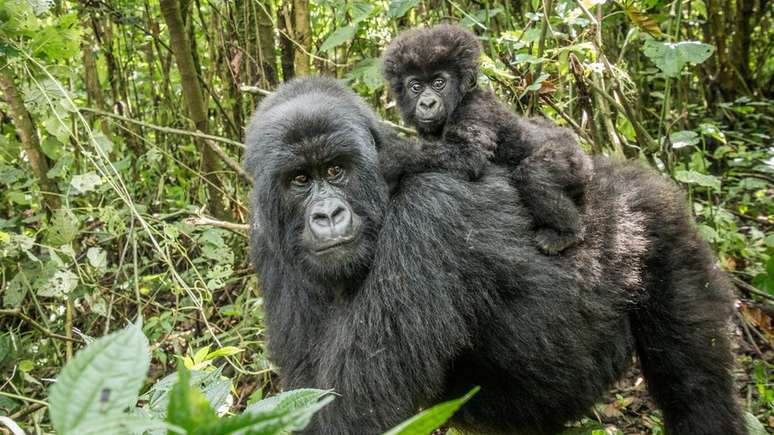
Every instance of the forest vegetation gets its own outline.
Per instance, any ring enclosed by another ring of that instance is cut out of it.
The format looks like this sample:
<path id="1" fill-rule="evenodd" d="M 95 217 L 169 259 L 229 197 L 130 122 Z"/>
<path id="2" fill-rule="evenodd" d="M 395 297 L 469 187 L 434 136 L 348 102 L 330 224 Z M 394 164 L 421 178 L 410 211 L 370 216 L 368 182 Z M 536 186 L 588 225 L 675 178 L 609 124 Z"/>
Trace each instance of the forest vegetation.
<path id="1" fill-rule="evenodd" d="M 735 285 L 737 308 L 732 331 L 738 365 L 734 374 L 752 433 L 774 432 L 774 43 L 774 3 L 770 0 L 97 0 L 0 0 L 0 433 L 14 433 L 15 427 L 34 433 L 125 433 L 128 423 L 137 431 L 164 432 L 172 423 L 190 433 L 207 424 L 225 434 L 222 422 L 268 434 L 279 420 L 287 430 L 303 426 L 313 412 L 331 399 L 324 391 L 306 390 L 259 402 L 278 393 L 276 372 L 265 355 L 260 286 L 247 253 L 251 179 L 241 165 L 245 127 L 256 104 L 284 81 L 307 74 L 331 75 L 343 81 L 408 136 L 382 78 L 379 56 L 393 37 L 406 28 L 453 22 L 475 31 L 483 43 L 481 86 L 489 87 L 518 114 L 544 116 L 573 130 L 586 152 L 642 161 L 684 186 L 700 234 L 709 242 Z M 635 364 L 628 376 L 572 429 L 578 433 L 663 433 L 663 424 Z M 416 428 L 393 433 L 428 433 L 464 402 L 451 403 Z M 100 420 L 91 419 L 109 405 L 119 411 Z M 101 371 L 75 354 L 106 361 Z M 82 390 L 100 380 L 113 389 Z"/>

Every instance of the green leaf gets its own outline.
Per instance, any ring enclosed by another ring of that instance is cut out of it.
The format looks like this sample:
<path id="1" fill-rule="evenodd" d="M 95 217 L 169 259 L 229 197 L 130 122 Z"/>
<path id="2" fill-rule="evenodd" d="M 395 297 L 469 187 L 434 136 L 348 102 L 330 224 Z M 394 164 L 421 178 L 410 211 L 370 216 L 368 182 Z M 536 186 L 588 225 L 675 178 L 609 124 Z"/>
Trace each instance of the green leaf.
<path id="1" fill-rule="evenodd" d="M 475 387 L 463 397 L 442 403 L 424 411 L 409 419 L 384 434 L 385 435 L 423 435 L 430 434 L 436 429 L 446 422 L 457 410 L 479 391 L 480 387 Z"/>
<path id="2" fill-rule="evenodd" d="M 64 297 L 74 290 L 77 286 L 79 281 L 78 276 L 69 270 L 58 270 L 37 288 L 37 295 L 43 297 Z"/>
<path id="3" fill-rule="evenodd" d="M 121 413 L 97 417 L 85 422 L 73 429 L 70 433 L 80 435 L 117 435 L 140 434 L 156 431 L 168 431 L 172 433 L 186 434 L 183 430 L 167 423 L 144 417 Z"/>
<path id="4" fill-rule="evenodd" d="M 319 52 L 326 52 L 344 43 L 353 39 L 357 30 L 357 24 L 353 24 L 338 29 L 331 34 L 324 42 L 321 46 Z"/>
<path id="5" fill-rule="evenodd" d="M 7 282 L 3 291 L 3 306 L 10 307 L 16 307 L 20 306 L 27 292 L 27 286 L 24 280 L 24 271 L 20 271 L 9 281 Z"/>
<path id="6" fill-rule="evenodd" d="M 678 181 L 688 184 L 711 188 L 716 190 L 720 190 L 720 181 L 716 176 L 702 174 L 694 171 L 686 170 L 675 171 L 674 178 Z"/>
<path id="7" fill-rule="evenodd" d="M 669 135 L 669 139 L 673 149 L 678 149 L 690 146 L 697 145 L 699 142 L 699 138 L 697 132 L 686 130 L 675 132 Z"/>
<path id="8" fill-rule="evenodd" d="M 248 409 L 243 414 L 227 418 L 197 429 L 193 434 L 225 434 L 236 433 L 242 435 L 273 435 L 286 432 L 303 430 L 308 424 L 314 414 L 333 400 L 334 396 L 328 396 L 317 401 L 301 400 L 293 402 L 286 406 L 275 405 L 269 409 Z"/>
<path id="9" fill-rule="evenodd" d="M 376 7 L 373 3 L 365 1 L 358 1 L 353 3 L 351 8 L 352 12 L 352 22 L 357 23 L 369 17 Z"/>
<path id="10" fill-rule="evenodd" d="M 300 409 L 315 403 L 323 397 L 332 393 L 332 390 L 306 389 L 297 389 L 295 390 L 287 391 L 271 397 L 262 400 L 247 407 L 245 411 L 255 413 L 289 411 L 296 409 Z"/>
<path id="11" fill-rule="evenodd" d="M 178 382 L 172 389 L 170 393 L 167 415 L 167 421 L 186 430 L 189 433 L 194 433 L 197 428 L 200 428 L 209 423 L 217 422 L 218 418 L 215 412 L 210 406 L 208 401 L 200 389 L 190 385 L 190 373 L 183 363 L 178 363 Z"/>
<path id="12" fill-rule="evenodd" d="M 381 66 L 379 60 L 375 58 L 368 58 L 361 61 L 354 66 L 348 78 L 361 80 L 368 88 L 370 92 L 374 92 L 383 86 L 384 82 L 381 72 Z"/>
<path id="13" fill-rule="evenodd" d="M 102 249 L 97 247 L 92 247 L 87 250 L 87 258 L 91 266 L 98 269 L 104 269 L 107 265 L 107 256 L 106 252 Z"/>
<path id="14" fill-rule="evenodd" d="M 76 427 L 85 427 L 90 422 L 97 419 L 123 413 L 127 408 L 135 405 L 139 391 L 143 384 L 150 364 L 149 346 L 139 324 L 132 324 L 121 330 L 96 340 L 77 353 L 61 372 L 51 389 L 49 397 L 51 421 L 57 433 L 64 434 L 77 434 Z"/>
<path id="15" fill-rule="evenodd" d="M 87 173 L 73 176 L 73 177 L 70 183 L 74 190 L 74 194 L 81 194 L 93 191 L 102 184 L 102 180 L 100 176 L 93 172 L 89 172 Z"/>
<path id="16" fill-rule="evenodd" d="M 68 209 L 59 209 L 54 212 L 47 230 L 47 242 L 54 246 L 59 246 L 67 244 L 74 240 L 78 230 L 79 222 L 76 216 Z"/>
<path id="17" fill-rule="evenodd" d="M 401 18 L 412 8 L 418 5 L 419 0 L 391 0 L 390 3 L 388 13 L 388 18 L 393 19 L 397 19 Z"/>
<path id="18" fill-rule="evenodd" d="M 58 17 L 58 23 L 53 26 L 46 26 L 35 33 L 30 45 L 35 56 L 46 58 L 50 60 L 62 60 L 70 58 L 78 54 L 80 47 L 80 38 L 81 30 L 77 25 L 77 14 L 72 13 Z"/>
<path id="19" fill-rule="evenodd" d="M 665 75 L 669 77 L 677 77 L 686 63 L 701 64 L 715 51 L 713 46 L 695 41 L 684 41 L 675 43 L 661 42 L 652 39 L 648 39 L 645 43 L 644 52 Z"/>
<path id="20" fill-rule="evenodd" d="M 763 425 L 752 413 L 746 412 L 745 415 L 745 421 L 747 430 L 750 435 L 765 435 L 768 433 L 766 429 Z"/>
<path id="21" fill-rule="evenodd" d="M 211 360 L 223 356 L 231 356 L 239 353 L 245 351 L 237 347 L 231 346 L 225 346 L 218 349 L 208 354 L 206 357 L 207 360 Z"/>

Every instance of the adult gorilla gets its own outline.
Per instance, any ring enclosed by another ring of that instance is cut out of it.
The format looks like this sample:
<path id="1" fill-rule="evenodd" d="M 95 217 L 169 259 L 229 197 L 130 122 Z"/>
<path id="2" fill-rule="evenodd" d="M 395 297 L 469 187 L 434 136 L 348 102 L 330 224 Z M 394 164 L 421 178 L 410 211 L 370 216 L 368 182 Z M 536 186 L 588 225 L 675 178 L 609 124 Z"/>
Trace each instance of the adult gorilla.
<path id="1" fill-rule="evenodd" d="M 557 258 L 540 255 L 533 241 L 530 218 L 504 174 L 494 167 L 478 182 L 465 182 L 437 172 L 407 176 L 391 198 L 379 170 L 377 147 L 410 146 L 381 127 L 374 114 L 353 94 L 328 79 L 306 78 L 287 83 L 259 106 L 248 132 L 247 168 L 255 178 L 254 211 L 253 256 L 262 284 L 269 334 L 269 353 L 279 367 L 284 388 L 314 387 L 334 389 L 342 396 L 317 416 L 307 433 L 366 434 L 381 432 L 436 401 L 459 396 L 476 384 L 482 389 L 453 419 L 456 427 L 488 433 L 554 433 L 566 422 L 581 416 L 624 371 L 637 350 L 652 394 L 662 409 L 671 434 L 743 434 L 744 430 L 729 371 L 732 363 L 726 328 L 732 306 L 726 281 L 714 267 L 711 253 L 695 232 L 678 189 L 668 180 L 639 166 L 598 159 L 588 194 L 588 232 L 585 242 Z"/>

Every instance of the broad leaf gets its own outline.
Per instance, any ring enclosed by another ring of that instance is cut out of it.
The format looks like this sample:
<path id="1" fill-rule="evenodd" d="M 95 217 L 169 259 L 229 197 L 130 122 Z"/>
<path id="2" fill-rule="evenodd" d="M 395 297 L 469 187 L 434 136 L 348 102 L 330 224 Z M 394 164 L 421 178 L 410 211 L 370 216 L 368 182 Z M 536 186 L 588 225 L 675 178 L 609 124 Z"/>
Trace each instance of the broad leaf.
<path id="1" fill-rule="evenodd" d="M 442 403 L 420 413 L 385 433 L 384 435 L 421 435 L 430 434 L 436 429 L 446 422 L 454 413 L 474 395 L 479 391 L 480 387 L 475 387 L 463 397 Z"/>
<path id="2" fill-rule="evenodd" d="M 330 50 L 344 43 L 353 39 L 355 35 L 357 28 L 357 24 L 346 26 L 338 29 L 331 34 L 324 42 L 321 46 L 320 49 L 321 52 L 325 52 Z"/>
<path id="3" fill-rule="evenodd" d="M 63 297 L 73 291 L 77 286 L 79 281 L 78 276 L 69 270 L 56 270 L 53 274 L 49 275 L 45 281 L 40 280 L 36 280 L 37 288 L 37 295 L 44 297 Z M 50 267 L 54 263 L 50 263 L 46 266 Z"/>
<path id="4" fill-rule="evenodd" d="M 419 0 L 391 0 L 388 12 L 388 17 L 391 19 L 397 19 L 401 18 L 412 8 L 418 5 Z"/>
<path id="5" fill-rule="evenodd" d="M 375 58 L 369 58 L 361 61 L 355 65 L 349 75 L 348 79 L 359 79 L 367 86 L 370 92 L 374 92 L 382 87 L 384 82 L 381 72 L 381 66 L 379 60 Z"/>
<path id="6" fill-rule="evenodd" d="M 240 435 L 274 435 L 280 433 L 293 432 L 302 430 L 307 426 L 313 415 L 333 400 L 334 396 L 328 396 L 316 401 L 300 400 L 284 406 L 275 406 L 271 409 L 255 411 L 247 410 L 242 414 L 224 419 L 216 424 L 201 428 L 194 433 L 198 434 L 228 434 L 232 433 Z"/>
<path id="7" fill-rule="evenodd" d="M 54 212 L 47 230 L 47 242 L 54 246 L 59 246 L 67 244 L 74 240 L 74 239 L 77 234 L 79 223 L 78 219 L 69 209 L 59 209 Z"/>
<path id="8" fill-rule="evenodd" d="M 675 171 L 674 178 L 678 181 L 688 184 L 711 188 L 716 190 L 720 190 L 720 180 L 715 176 L 703 174 L 694 171 L 686 170 Z"/>
<path id="9" fill-rule="evenodd" d="M 49 397 L 51 421 L 57 433 L 64 434 L 76 434 L 75 428 L 84 427 L 92 421 L 123 413 L 127 408 L 135 405 L 139 391 L 143 384 L 149 367 L 150 357 L 148 342 L 141 330 L 139 324 L 133 324 L 121 330 L 96 340 L 78 353 L 64 368 L 51 388 Z"/>
<path id="10" fill-rule="evenodd" d="M 83 435 L 116 435 L 139 434 L 155 431 L 169 431 L 169 433 L 175 433 L 186 434 L 183 430 L 167 423 L 144 417 L 126 414 L 113 414 L 100 417 L 86 421 L 71 431 L 72 434 Z"/>
<path id="11" fill-rule="evenodd" d="M 745 421 L 747 430 L 750 435 L 765 435 L 768 433 L 766 429 L 763 425 L 752 413 L 746 412 L 745 415 Z"/>
<path id="12" fill-rule="evenodd" d="M 195 430 L 213 422 L 217 422 L 218 418 L 215 412 L 210 406 L 206 398 L 199 388 L 190 386 L 190 372 L 182 363 L 178 363 L 178 382 L 172 389 L 170 395 L 167 416 L 167 421 L 186 430 L 189 433 L 194 433 Z"/>
<path id="13" fill-rule="evenodd" d="M 81 194 L 93 191 L 103 183 L 100 176 L 93 172 L 87 172 L 89 173 L 73 176 L 71 183 L 70 183 L 73 189 L 73 194 Z"/>
<path id="14" fill-rule="evenodd" d="M 644 51 L 645 55 L 650 58 L 663 73 L 669 77 L 677 77 L 686 63 L 700 64 L 706 60 L 714 51 L 714 47 L 710 45 L 694 41 L 685 41 L 674 43 L 664 42 L 660 42 L 650 39 L 645 42 Z"/>
<path id="15" fill-rule="evenodd" d="M 690 146 L 696 145 L 699 143 L 699 139 L 698 134 L 692 131 L 686 130 L 671 133 L 669 136 L 669 140 L 671 144 L 673 149 L 678 149 Z"/>

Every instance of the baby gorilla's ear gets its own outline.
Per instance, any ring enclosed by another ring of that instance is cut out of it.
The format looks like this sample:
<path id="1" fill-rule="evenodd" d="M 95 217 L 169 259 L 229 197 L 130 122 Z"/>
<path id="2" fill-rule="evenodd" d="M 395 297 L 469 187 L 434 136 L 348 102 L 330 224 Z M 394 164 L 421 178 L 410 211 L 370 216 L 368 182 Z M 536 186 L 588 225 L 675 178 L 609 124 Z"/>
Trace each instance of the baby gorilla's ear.
<path id="1" fill-rule="evenodd" d="M 478 77 L 477 71 L 473 71 L 473 72 L 464 73 L 460 84 L 463 95 L 473 90 L 477 87 L 477 83 Z"/>

